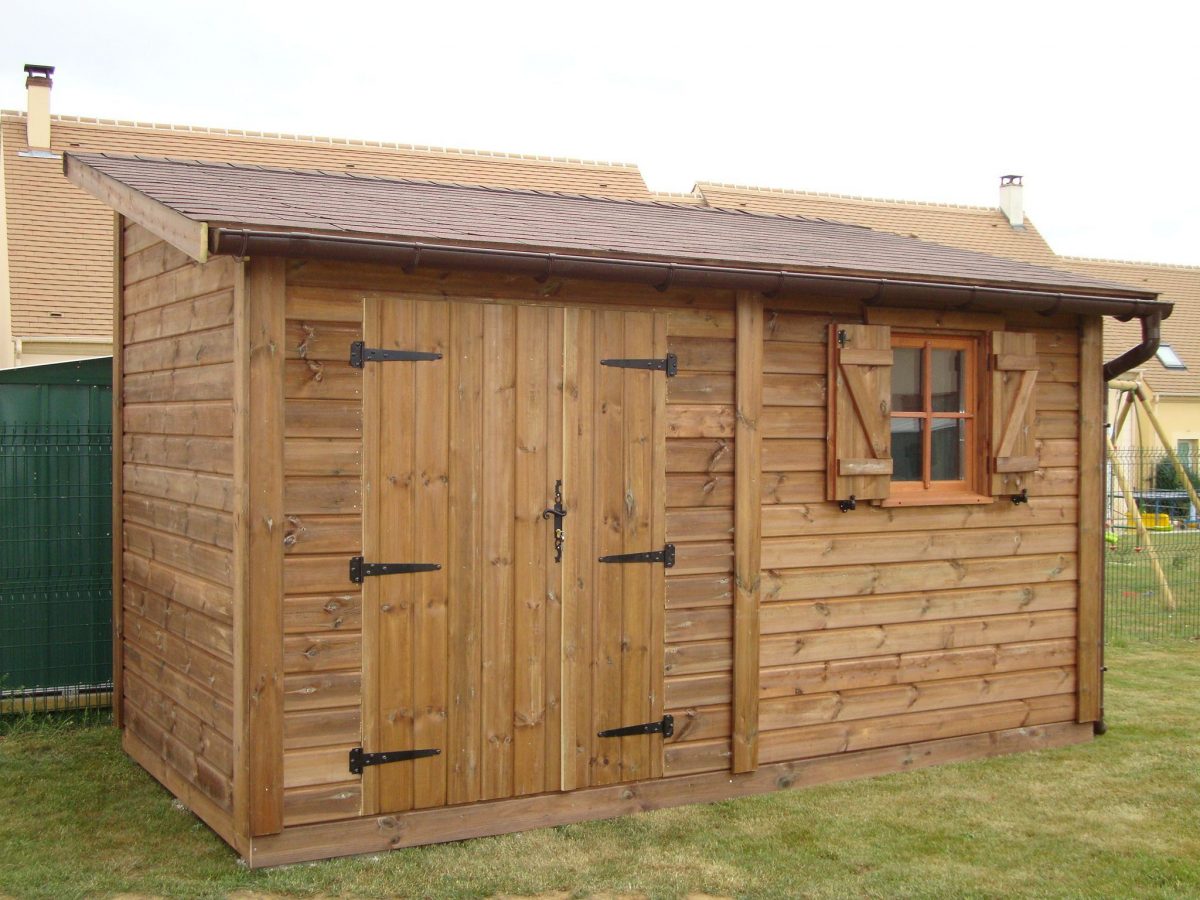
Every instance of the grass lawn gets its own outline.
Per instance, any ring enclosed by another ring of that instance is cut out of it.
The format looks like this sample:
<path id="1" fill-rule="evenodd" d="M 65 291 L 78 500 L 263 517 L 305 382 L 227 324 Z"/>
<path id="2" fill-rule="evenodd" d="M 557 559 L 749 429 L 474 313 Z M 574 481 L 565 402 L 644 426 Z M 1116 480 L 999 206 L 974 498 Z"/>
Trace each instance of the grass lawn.
<path id="1" fill-rule="evenodd" d="M 1200 643 L 1111 647 L 1108 658 L 1108 735 L 1087 745 L 613 820 L 364 857 L 249 873 L 220 841 L 120 752 L 115 731 L 102 722 L 11 719 L 0 737 L 0 896 L 56 898 L 118 894 L 203 897 L 244 895 L 481 897 L 516 894 L 684 896 L 693 893 L 753 897 L 930 896 L 1200 896 Z"/>

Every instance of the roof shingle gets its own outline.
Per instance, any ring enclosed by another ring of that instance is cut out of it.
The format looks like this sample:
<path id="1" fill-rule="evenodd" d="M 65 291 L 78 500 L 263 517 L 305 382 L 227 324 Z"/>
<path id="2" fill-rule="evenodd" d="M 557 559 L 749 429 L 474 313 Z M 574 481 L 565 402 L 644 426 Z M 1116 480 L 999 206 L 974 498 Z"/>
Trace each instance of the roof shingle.
<path id="1" fill-rule="evenodd" d="M 630 258 L 909 278 L 928 277 L 945 282 L 1147 295 L 1095 279 L 840 223 L 676 205 L 521 190 L 471 187 L 369 176 L 99 154 L 71 154 L 73 158 L 194 220 L 217 226 L 268 228 L 483 246 L 614 255 Z"/>

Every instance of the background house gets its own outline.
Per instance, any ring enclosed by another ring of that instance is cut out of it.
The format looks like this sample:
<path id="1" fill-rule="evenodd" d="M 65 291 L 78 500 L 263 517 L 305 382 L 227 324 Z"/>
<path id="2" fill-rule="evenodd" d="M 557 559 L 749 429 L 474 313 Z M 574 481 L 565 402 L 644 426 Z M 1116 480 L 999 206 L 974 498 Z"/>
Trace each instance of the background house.
<path id="1" fill-rule="evenodd" d="M 651 192 L 634 165 L 347 140 L 50 115 L 52 67 L 27 66 L 27 111 L 0 111 L 0 368 L 110 354 L 111 350 L 112 255 L 110 211 L 61 176 L 61 152 L 90 150 L 340 171 L 496 187 L 528 188 L 817 218 L 852 224 L 1159 291 L 1178 310 L 1163 326 L 1164 339 L 1185 369 L 1176 367 L 1167 351 L 1130 376 L 1144 379 L 1173 444 L 1195 460 L 1200 431 L 1200 267 L 1059 257 L 1024 212 L 1023 185 L 1017 175 L 1003 178 L 996 207 L 985 207 L 879 199 L 701 182 L 688 194 Z M 1137 325 L 1109 320 L 1105 323 L 1105 350 L 1109 357 L 1138 341 Z M 1157 446 L 1157 440 L 1145 421 L 1138 420 L 1120 438 L 1128 446 Z"/>
<path id="2" fill-rule="evenodd" d="M 646 200 L 650 195 L 637 167 L 632 165 L 439 148 L 53 115 L 49 112 L 53 67 L 27 66 L 28 110 L 0 112 L 0 368 L 111 354 L 113 275 L 111 210 L 63 178 L 61 152 L 91 150 L 365 173 L 384 176 L 498 187 L 527 188 Z"/>
<path id="3" fill-rule="evenodd" d="M 1125 377 L 1143 380 L 1152 393 L 1152 404 L 1180 457 L 1196 462 L 1200 438 L 1200 267 L 1079 258 L 1057 255 L 1024 212 L 1023 184 L 1019 176 L 1003 177 L 997 206 L 985 207 L 890 200 L 698 182 L 691 196 L 698 205 L 828 219 L 909 236 L 950 246 L 1001 256 L 1159 292 L 1162 298 L 1175 303 L 1175 313 L 1162 324 L 1164 348 L 1157 357 Z M 1105 357 L 1111 357 L 1141 340 L 1138 325 L 1109 318 L 1104 323 Z M 1139 416 L 1120 434 L 1120 447 L 1147 450 L 1161 445 L 1145 416 Z"/>

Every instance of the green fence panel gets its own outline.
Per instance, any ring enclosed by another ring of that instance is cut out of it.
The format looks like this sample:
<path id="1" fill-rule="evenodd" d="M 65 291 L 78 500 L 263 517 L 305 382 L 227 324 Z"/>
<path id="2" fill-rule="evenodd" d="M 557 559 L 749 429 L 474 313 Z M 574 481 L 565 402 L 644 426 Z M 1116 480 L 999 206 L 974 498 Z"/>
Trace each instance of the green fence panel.
<path id="1" fill-rule="evenodd" d="M 104 359 L 0 371 L 0 712 L 105 703 L 111 688 L 111 471 L 112 449 L 111 408 L 111 360 Z"/>
<path id="2" fill-rule="evenodd" d="M 1159 450 L 1119 449 L 1107 465 L 1108 497 L 1106 521 L 1105 610 L 1105 634 L 1107 640 L 1160 641 L 1178 639 L 1200 640 L 1200 519 L 1165 452 Z M 1134 505 L 1131 510 L 1116 478 L 1115 467 L 1119 467 L 1131 492 Z M 1165 591 L 1152 566 L 1151 549 L 1165 575 L 1170 594 Z M 1138 536 L 1137 519 L 1146 526 L 1149 546 Z M 1193 484 L 1200 481 L 1189 460 L 1187 468 Z"/>

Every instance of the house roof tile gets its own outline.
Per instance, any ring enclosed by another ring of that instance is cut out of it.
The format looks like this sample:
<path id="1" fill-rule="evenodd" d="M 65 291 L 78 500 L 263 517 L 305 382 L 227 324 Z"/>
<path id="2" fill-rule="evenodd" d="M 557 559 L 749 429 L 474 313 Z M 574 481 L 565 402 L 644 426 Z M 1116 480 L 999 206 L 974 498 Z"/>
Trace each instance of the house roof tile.
<path id="1" fill-rule="evenodd" d="M 701 182 L 696 185 L 695 193 L 713 207 L 815 217 L 865 226 L 960 248 L 1055 267 L 1057 258 L 1028 217 L 1022 229 L 1013 228 L 1000 208 L 903 201 Z"/>
<path id="2" fill-rule="evenodd" d="M 62 116 L 53 116 L 51 132 L 53 151 L 106 151 L 372 173 L 382 175 L 495 186 L 537 188 L 638 198 L 651 196 L 637 168 L 633 165 L 427 147 Z M 111 337 L 112 267 L 112 213 L 108 208 L 66 180 L 55 160 L 20 155 L 26 148 L 25 115 L 5 111 L 0 114 L 0 131 L 9 250 L 13 334 Z"/>

